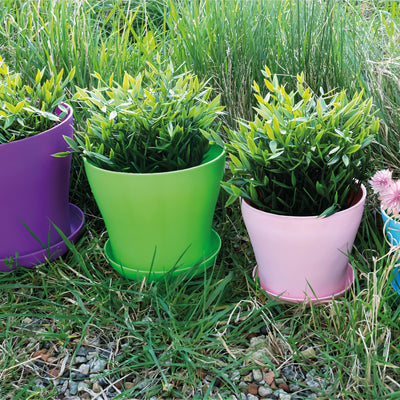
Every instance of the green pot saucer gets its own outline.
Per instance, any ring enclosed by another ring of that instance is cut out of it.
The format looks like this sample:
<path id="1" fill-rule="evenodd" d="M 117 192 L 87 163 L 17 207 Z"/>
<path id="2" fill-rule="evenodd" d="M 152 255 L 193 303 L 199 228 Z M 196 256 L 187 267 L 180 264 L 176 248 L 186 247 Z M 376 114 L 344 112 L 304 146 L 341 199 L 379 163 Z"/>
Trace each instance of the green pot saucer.
<path id="1" fill-rule="evenodd" d="M 168 271 L 152 271 L 151 268 L 143 270 L 134 267 L 124 266 L 116 259 L 112 249 L 110 240 L 108 239 L 104 247 L 104 253 L 111 266 L 121 275 L 129 279 L 140 281 L 145 277 L 146 277 L 148 281 L 158 281 L 163 279 L 167 274 L 173 276 L 192 270 L 190 275 L 194 276 L 201 273 L 214 264 L 221 247 L 221 240 L 219 235 L 212 229 L 210 244 L 210 249 L 205 257 L 194 264 L 190 265 L 179 266 Z"/>

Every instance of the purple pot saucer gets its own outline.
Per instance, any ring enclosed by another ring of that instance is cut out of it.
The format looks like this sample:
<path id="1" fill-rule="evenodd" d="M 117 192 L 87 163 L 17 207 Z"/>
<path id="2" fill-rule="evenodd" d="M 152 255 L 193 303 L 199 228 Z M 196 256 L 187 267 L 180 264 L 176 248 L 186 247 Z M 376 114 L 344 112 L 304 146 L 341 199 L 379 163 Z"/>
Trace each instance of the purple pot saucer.
<path id="1" fill-rule="evenodd" d="M 38 265 L 58 258 L 66 253 L 68 249 L 67 245 L 62 239 L 61 241 L 53 245 L 49 248 L 42 249 L 28 254 L 18 256 L 17 263 L 10 267 L 6 262 L 6 258 L 0 259 L 0 271 L 5 272 L 12 271 L 19 267 L 32 268 Z M 68 240 L 73 243 L 76 241 L 84 223 L 84 214 L 81 209 L 70 202 L 69 206 L 70 224 L 70 229 L 71 233 L 67 236 Z"/>
<path id="2" fill-rule="evenodd" d="M 261 287 L 268 295 L 268 296 L 281 303 L 288 303 L 323 304 L 327 303 L 332 302 L 333 299 L 337 299 L 343 296 L 346 291 L 351 287 L 355 279 L 355 274 L 352 265 L 348 262 L 345 279 L 342 283 L 341 287 L 337 288 L 334 293 L 328 296 L 315 297 L 314 295 L 301 297 L 294 297 L 285 295 L 285 293 L 278 293 L 261 285 Z M 256 279 L 258 277 L 257 272 L 257 264 L 253 270 L 253 279 Z"/>

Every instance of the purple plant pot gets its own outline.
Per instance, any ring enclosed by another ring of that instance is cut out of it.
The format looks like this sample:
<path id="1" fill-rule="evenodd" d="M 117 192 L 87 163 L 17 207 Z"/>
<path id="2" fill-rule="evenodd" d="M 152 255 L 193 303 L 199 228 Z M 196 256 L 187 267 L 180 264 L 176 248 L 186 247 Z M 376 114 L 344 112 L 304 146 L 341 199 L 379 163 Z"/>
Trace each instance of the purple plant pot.
<path id="1" fill-rule="evenodd" d="M 0 145 L 0 181 L 1 185 L 0 206 L 0 271 L 8 271 L 20 265 L 30 267 L 51 257 L 50 250 L 63 241 L 54 226 L 55 225 L 68 237 L 75 237 L 77 232 L 70 231 L 80 229 L 83 222 L 83 213 L 74 209 L 74 223 L 71 222 L 71 206 L 69 202 L 69 181 L 71 162 L 71 156 L 63 157 L 52 157 L 55 153 L 68 151 L 68 146 L 63 136 L 73 137 L 73 111 L 70 106 L 65 105 L 68 109 L 67 115 L 59 124 L 48 130 L 31 137 Z M 10 263 L 10 259 L 18 261 Z M 57 256 L 61 255 L 58 250 Z M 21 264 L 19 259 L 24 260 Z M 30 257 L 31 253 L 35 258 Z"/>

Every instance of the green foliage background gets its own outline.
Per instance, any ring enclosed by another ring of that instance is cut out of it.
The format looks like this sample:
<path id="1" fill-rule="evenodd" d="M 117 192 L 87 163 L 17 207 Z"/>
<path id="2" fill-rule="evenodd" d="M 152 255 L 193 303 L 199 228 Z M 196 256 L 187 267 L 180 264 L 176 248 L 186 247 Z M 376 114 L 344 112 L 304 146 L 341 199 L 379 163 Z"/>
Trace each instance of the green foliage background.
<path id="1" fill-rule="evenodd" d="M 185 389 L 194 400 L 201 381 L 198 370 L 205 367 L 213 380 L 199 398 L 240 397 L 239 388 L 230 378 L 236 370 L 245 376 L 251 367 L 246 364 L 249 334 L 259 334 L 261 328 L 279 351 L 262 366 L 278 373 L 286 364 L 316 374 L 324 384 L 314 390 L 318 397 L 326 399 L 396 399 L 400 397 L 399 376 L 400 350 L 399 297 L 390 286 L 397 257 L 385 242 L 378 205 L 370 196 L 350 261 L 356 273 L 356 281 L 346 296 L 330 304 L 314 306 L 280 304 L 266 297 L 251 275 L 256 261 L 236 203 L 224 208 L 228 195 L 222 190 L 213 226 L 223 239 L 222 249 L 215 266 L 198 278 L 166 279 L 158 284 L 126 281 L 111 270 L 103 255 L 106 230 L 90 192 L 79 157 L 74 157 L 71 179 L 71 201 L 83 208 L 86 215 L 85 229 L 79 241 L 65 257 L 36 269 L 0 274 L 0 399 L 55 399 L 55 385 L 39 388 L 33 382 L 43 373 L 30 359 L 35 350 L 47 346 L 63 356 L 74 355 L 87 338 L 98 337 L 104 343 L 117 342 L 119 351 L 114 353 L 106 376 L 112 382 L 134 376 L 142 382 L 118 395 L 117 399 L 152 397 L 179 398 Z M 66 74 L 75 68 L 75 74 L 65 93 L 70 100 L 77 88 L 92 89 L 97 87 L 96 73 L 122 84 L 125 71 L 134 77 L 159 55 L 177 68 L 183 64 L 201 80 L 208 80 L 225 107 L 226 114 L 217 120 L 231 129 L 238 129 L 238 119 L 254 120 L 257 101 L 252 92 L 253 82 L 263 83 L 262 71 L 266 64 L 290 93 L 298 73 L 304 72 L 304 79 L 314 92 L 346 89 L 349 99 L 362 89 L 367 97 L 373 96 L 373 108 L 382 123 L 372 152 L 378 168 L 387 167 L 399 171 L 399 67 L 400 5 L 397 1 L 271 0 L 124 0 L 108 1 L 86 0 L 4 0 L 0 5 L 0 54 L 12 70 L 20 73 L 23 82 L 34 84 L 37 71 L 45 69 L 45 78 L 56 76 L 63 69 Z M 83 107 L 74 107 L 75 129 L 85 131 L 88 114 Z M 302 348 L 315 347 L 316 355 L 311 359 L 302 356 Z M 306 388 L 301 388 L 298 397 L 307 398 Z"/>

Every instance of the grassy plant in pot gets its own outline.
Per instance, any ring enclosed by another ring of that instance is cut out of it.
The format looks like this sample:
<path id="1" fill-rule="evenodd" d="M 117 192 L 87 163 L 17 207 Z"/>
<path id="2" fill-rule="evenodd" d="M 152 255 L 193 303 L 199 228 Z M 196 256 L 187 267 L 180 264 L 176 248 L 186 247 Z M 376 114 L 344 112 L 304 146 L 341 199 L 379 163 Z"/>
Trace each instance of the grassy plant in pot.
<path id="1" fill-rule="evenodd" d="M 258 101 L 257 115 L 252 122 L 241 121 L 238 131 L 228 131 L 230 143 L 226 145 L 231 158 L 232 177 L 222 185 L 230 193 L 229 204 L 241 196 L 243 218 L 251 240 L 257 263 L 256 273 L 263 288 L 271 295 L 286 301 L 323 301 L 342 294 L 354 279 L 354 273 L 348 259 L 362 216 L 367 191 L 362 183 L 367 179 L 371 155 L 370 145 L 379 127 L 379 120 L 371 113 L 372 99 L 363 100 L 361 92 L 349 100 L 345 91 L 317 95 L 306 88 L 302 75 L 297 77 L 297 91 L 289 93 L 280 85 L 276 76 L 272 77 L 269 68 L 264 68 L 265 82 L 268 92 L 263 98 L 259 86 L 254 82 L 255 95 Z"/>
<path id="2" fill-rule="evenodd" d="M 69 180 L 71 157 L 61 159 L 51 156 L 55 153 L 68 150 L 63 136 L 73 137 L 72 123 L 73 113 L 72 108 L 64 103 L 65 99 L 64 89 L 73 76 L 73 70 L 63 82 L 61 71 L 57 76 L 45 81 L 43 77 L 44 71 L 38 71 L 33 85 L 24 84 L 20 75 L 16 73 L 12 73 L 0 57 L 0 161 L 2 193 L 0 197 L 0 271 L 10 271 L 18 266 L 31 267 L 61 255 L 68 249 L 55 226 L 63 232 L 72 242 L 76 238 L 83 223 L 83 215 L 79 208 L 69 203 Z"/>
<path id="3" fill-rule="evenodd" d="M 122 84 L 110 80 L 106 83 L 98 76 L 99 88 L 91 91 L 78 89 L 76 99 L 85 104 L 90 114 L 85 135 L 73 141 L 67 138 L 72 150 L 82 154 L 89 183 L 104 220 L 110 238 L 105 246 L 105 254 L 111 265 L 124 276 L 133 279 L 141 279 L 145 276 L 152 280 L 161 279 L 166 272 L 180 273 L 197 265 L 200 271 L 213 263 L 220 247 L 220 237 L 211 227 L 224 169 L 225 150 L 217 144 L 210 144 L 211 137 L 217 135 L 213 128 L 215 119 L 222 110 L 218 97 L 210 102 L 211 89 L 186 70 L 176 71 L 171 67 L 164 67 L 159 63 L 155 65 L 149 64 L 144 72 L 135 77 L 125 74 Z"/>

